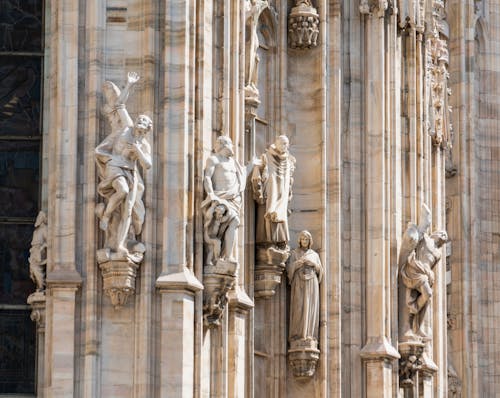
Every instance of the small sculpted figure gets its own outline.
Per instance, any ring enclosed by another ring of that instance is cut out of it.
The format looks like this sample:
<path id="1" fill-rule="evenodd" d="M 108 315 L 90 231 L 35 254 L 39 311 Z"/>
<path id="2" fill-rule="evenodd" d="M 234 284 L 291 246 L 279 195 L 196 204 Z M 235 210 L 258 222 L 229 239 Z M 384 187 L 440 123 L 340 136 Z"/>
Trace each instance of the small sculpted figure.
<path id="1" fill-rule="evenodd" d="M 295 159 L 288 151 L 289 145 L 289 141 L 286 135 L 281 135 L 276 139 L 275 143 L 270 145 L 261 157 L 261 164 L 254 168 L 252 179 L 254 198 L 259 205 L 257 211 L 257 224 L 256 239 L 257 243 L 273 244 L 282 249 L 286 247 L 289 240 L 288 217 L 288 205 L 292 196 L 293 174 L 295 167 Z"/>
<path id="2" fill-rule="evenodd" d="M 317 348 L 319 321 L 319 311 L 320 307 L 319 298 L 319 285 L 322 280 L 324 271 L 318 253 L 311 249 L 313 242 L 312 235 L 305 230 L 299 233 L 298 242 L 298 248 L 292 251 L 287 268 L 288 279 L 291 285 L 290 310 L 289 340 L 292 346 L 294 341 L 307 341 L 311 343 L 313 348 Z"/>
<path id="3" fill-rule="evenodd" d="M 130 88 L 139 80 L 139 76 L 133 72 L 128 74 L 127 84 L 122 93 L 112 82 L 105 82 L 103 90 L 106 101 L 103 109 L 113 130 L 97 147 L 95 153 L 99 179 L 98 192 L 105 200 L 105 204 L 99 204 L 96 209 L 96 213 L 100 220 L 99 226 L 106 234 L 105 250 L 109 250 L 111 256 L 116 257 L 127 258 L 132 253 L 143 252 L 143 245 L 136 241 L 136 235 L 141 233 L 145 215 L 145 210 L 142 198 L 144 190 L 144 184 L 138 169 L 139 164 L 145 169 L 149 169 L 152 164 L 150 146 L 146 139 L 146 134 L 152 131 L 152 120 L 146 115 L 139 115 L 134 124 L 125 106 L 125 102 L 128 97 Z"/>
<path id="4" fill-rule="evenodd" d="M 424 204 L 422 207 L 422 217 L 419 226 L 410 222 L 404 235 L 399 258 L 399 270 L 402 282 L 406 289 L 406 304 L 409 314 L 410 333 L 423 338 L 427 338 L 427 335 L 423 332 L 421 328 L 430 299 L 432 296 L 432 289 L 435 277 L 433 269 L 441 258 L 441 248 L 448 239 L 446 231 L 438 231 L 433 233 L 429 236 L 427 232 L 431 222 L 431 213 L 428 207 Z"/>
<path id="5" fill-rule="evenodd" d="M 258 54 L 259 44 L 259 39 L 257 31 L 259 18 L 264 9 L 268 7 L 269 5 L 267 0 L 246 0 L 245 4 L 246 24 L 246 33 L 247 37 L 246 50 L 246 62 L 245 85 L 246 95 L 254 98 L 258 101 L 259 92 L 257 88 L 258 76 L 258 67 L 260 59 Z"/>
<path id="6" fill-rule="evenodd" d="M 31 278 L 36 286 L 36 291 L 41 291 L 45 290 L 45 275 L 47 260 L 47 219 L 44 212 L 40 210 L 35 222 L 35 227 L 31 244 L 29 260 Z"/>

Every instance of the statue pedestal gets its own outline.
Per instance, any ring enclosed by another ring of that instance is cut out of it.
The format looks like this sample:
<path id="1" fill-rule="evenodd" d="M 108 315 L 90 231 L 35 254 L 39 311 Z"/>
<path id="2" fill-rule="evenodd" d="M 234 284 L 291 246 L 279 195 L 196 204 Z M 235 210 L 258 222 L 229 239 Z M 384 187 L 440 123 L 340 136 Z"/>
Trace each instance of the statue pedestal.
<path id="1" fill-rule="evenodd" d="M 227 302 L 227 293 L 234 285 L 236 276 L 237 266 L 237 262 L 224 260 L 219 259 L 215 265 L 206 265 L 204 269 L 203 283 L 204 287 L 204 317 L 206 326 L 213 327 L 220 325 L 220 320 Z"/>
<path id="2" fill-rule="evenodd" d="M 264 298 L 266 299 L 272 297 L 275 293 L 276 288 L 281 282 L 283 272 L 286 266 L 285 264 L 290 254 L 289 248 L 279 249 L 274 246 L 269 246 L 265 247 L 257 247 L 254 286 L 254 293 L 256 298 Z"/>
<path id="3" fill-rule="evenodd" d="M 418 371 L 422 369 L 422 360 L 424 353 L 425 344 L 419 339 L 412 340 L 401 343 L 398 346 L 401 357 L 399 361 L 399 369 L 400 387 L 406 389 L 414 389 L 416 387 L 416 376 Z"/>
<path id="4" fill-rule="evenodd" d="M 303 49 L 306 48 L 316 47 L 319 33 L 319 16 L 317 11 L 314 7 L 301 4 L 300 5 L 292 8 L 288 21 L 289 44 L 291 48 Z"/>
<path id="5" fill-rule="evenodd" d="M 313 339 L 306 339 L 302 340 L 297 340 L 290 342 L 290 347 L 288 351 L 288 361 L 293 371 L 295 377 L 299 379 L 308 379 L 314 375 L 319 357 L 320 352 L 317 348 L 317 340 Z"/>
<path id="6" fill-rule="evenodd" d="M 42 332 L 45 328 L 45 319 L 46 301 L 46 297 L 44 292 L 40 291 L 36 291 L 28 296 L 27 302 L 31 307 L 32 311 L 30 317 L 32 321 L 36 322 L 38 330 L 42 329 Z"/>
<path id="7" fill-rule="evenodd" d="M 134 262 L 129 259 L 115 260 L 109 260 L 99 263 L 99 268 L 101 269 L 103 280 L 103 287 L 105 294 L 109 296 L 115 309 L 117 309 L 126 304 L 129 296 L 135 293 L 135 281 L 139 264 Z"/>

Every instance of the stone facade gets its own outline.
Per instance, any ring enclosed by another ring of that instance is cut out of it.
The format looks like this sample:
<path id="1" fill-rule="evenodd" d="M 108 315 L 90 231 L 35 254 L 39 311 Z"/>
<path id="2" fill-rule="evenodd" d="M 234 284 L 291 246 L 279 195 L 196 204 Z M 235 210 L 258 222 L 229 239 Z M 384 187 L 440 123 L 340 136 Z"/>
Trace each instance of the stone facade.
<path id="1" fill-rule="evenodd" d="M 44 213 L 43 236 L 39 225 L 30 261 L 37 288 L 28 300 L 37 329 L 37 397 L 319 397 L 493 397 L 500 389 L 499 274 L 500 254 L 500 136 L 496 130 L 500 116 L 497 89 L 500 1 L 456 0 L 169 0 L 45 1 L 45 28 L 41 209 Z M 113 123 L 113 113 L 143 119 L 145 136 L 135 137 L 134 124 Z M 120 192 L 115 225 L 102 223 L 112 195 Z M 102 85 L 114 81 L 117 97 L 112 103 Z M 115 227 L 123 245 L 108 244 Z M 137 201 L 141 203 L 142 219 L 134 224 Z M 111 193 L 102 195 L 103 180 Z M 128 100 L 119 94 L 130 89 Z M 120 177 L 124 192 L 115 184 Z"/>

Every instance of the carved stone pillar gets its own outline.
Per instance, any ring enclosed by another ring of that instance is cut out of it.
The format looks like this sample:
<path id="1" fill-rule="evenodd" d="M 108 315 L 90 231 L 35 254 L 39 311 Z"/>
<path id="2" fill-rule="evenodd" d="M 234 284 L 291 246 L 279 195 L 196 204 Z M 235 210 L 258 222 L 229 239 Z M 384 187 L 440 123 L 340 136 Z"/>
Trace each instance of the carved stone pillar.
<path id="1" fill-rule="evenodd" d="M 390 262 L 388 261 L 387 244 L 388 239 L 386 214 L 389 204 L 385 194 L 386 172 L 387 167 L 385 156 L 387 150 L 385 133 L 386 129 L 386 97 L 385 30 L 387 1 L 361 1 L 360 11 L 363 15 L 365 38 L 365 49 L 364 60 L 369 59 L 365 71 L 365 97 L 364 102 L 365 116 L 365 144 L 366 222 L 365 226 L 366 234 L 365 292 L 366 296 L 366 342 L 360 353 L 365 365 L 366 377 L 366 396 L 370 398 L 393 397 L 392 384 L 392 366 L 394 359 L 398 359 L 400 355 L 390 342 L 391 331 L 389 326 L 391 291 L 388 285 L 390 281 Z"/>

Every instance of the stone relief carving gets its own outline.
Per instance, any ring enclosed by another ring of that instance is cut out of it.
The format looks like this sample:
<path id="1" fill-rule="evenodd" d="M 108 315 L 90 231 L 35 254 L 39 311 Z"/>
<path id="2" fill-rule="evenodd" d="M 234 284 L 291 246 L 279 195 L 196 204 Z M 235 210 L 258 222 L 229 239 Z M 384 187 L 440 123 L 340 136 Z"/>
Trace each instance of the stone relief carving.
<path id="1" fill-rule="evenodd" d="M 259 93 L 257 86 L 258 78 L 258 68 L 260 59 L 258 54 L 259 44 L 259 38 L 257 30 L 259 18 L 263 11 L 267 8 L 269 8 L 269 4 L 267 0 L 245 0 L 245 7 L 246 29 L 246 54 L 245 59 L 246 63 L 245 68 L 245 102 L 254 106 L 258 106 L 260 104 Z"/>
<path id="2" fill-rule="evenodd" d="M 288 206 L 292 196 L 293 174 L 295 167 L 295 159 L 288 151 L 289 141 L 287 136 L 281 135 L 276 139 L 275 143 L 270 145 L 266 151 L 261 157 L 261 163 L 254 168 L 252 176 L 252 186 L 254 199 L 257 203 L 256 222 L 256 238 L 257 254 L 255 292 L 255 297 L 269 297 L 273 295 L 276 285 L 281 282 L 281 275 L 285 267 L 285 263 L 289 255 Z"/>
<path id="3" fill-rule="evenodd" d="M 100 221 L 99 226 L 105 233 L 104 247 L 97 252 L 97 259 L 103 272 L 104 290 L 110 297 L 115 308 L 123 305 L 134 290 L 136 272 L 145 252 L 145 246 L 136 239 L 141 232 L 145 216 L 145 208 L 142 200 L 144 185 L 139 169 L 139 165 L 144 169 L 149 169 L 152 163 L 150 146 L 145 136 L 152 131 L 152 120 L 146 115 L 139 115 L 134 124 L 125 106 L 131 87 L 138 82 L 139 76 L 131 71 L 127 77 L 127 82 L 123 92 L 111 81 L 104 82 L 103 91 L 105 101 L 103 112 L 111 126 L 112 132 L 95 148 L 95 157 L 99 179 L 98 192 L 104 199 L 104 203 L 99 203 L 96 207 L 96 214 Z"/>
<path id="4" fill-rule="evenodd" d="M 400 345 L 399 349 L 401 356 L 399 363 L 399 379 L 400 387 L 404 389 L 412 389 L 415 385 L 415 377 L 418 372 L 422 370 L 423 366 L 423 357 L 425 344 L 421 343 L 412 344 L 404 343 Z"/>
<path id="5" fill-rule="evenodd" d="M 213 153 L 207 160 L 204 175 L 204 188 L 207 196 L 201 205 L 204 217 L 204 239 L 205 255 L 204 278 L 204 309 L 206 323 L 210 326 L 218 324 L 227 300 L 227 292 L 233 287 L 236 275 L 237 263 L 235 256 L 235 241 L 237 230 L 240 224 L 240 215 L 242 203 L 242 196 L 245 189 L 248 172 L 251 168 L 245 169 L 234 158 L 233 145 L 231 139 L 227 136 L 218 136 Z"/>
<path id="6" fill-rule="evenodd" d="M 319 286 L 323 278 L 324 270 L 318 254 L 311 249 L 313 242 L 312 235 L 305 230 L 300 232 L 298 239 L 298 248 L 292 251 L 287 268 L 288 279 L 291 285 L 290 308 L 289 339 L 290 347 L 288 351 L 289 361 L 296 377 L 310 377 L 314 375 L 320 351 L 318 349 L 320 303 Z"/>
<path id="7" fill-rule="evenodd" d="M 288 30 L 289 44 L 291 48 L 297 48 L 301 49 L 306 48 L 316 47 L 319 33 L 319 16 L 317 11 L 310 0 L 296 0 L 295 4 L 290 13 L 288 21 Z"/>
<path id="8" fill-rule="evenodd" d="M 401 281 L 405 289 L 407 317 L 404 336 L 406 340 L 419 341 L 430 339 L 422 329 L 422 325 L 432 294 L 432 288 L 434 284 L 434 274 L 433 269 L 441 258 L 441 247 L 447 242 L 448 238 L 446 231 L 437 231 L 428 236 L 427 231 L 431 223 L 431 213 L 428 207 L 424 204 L 422 208 L 421 220 L 418 226 L 410 222 L 403 238 L 398 262 Z"/>
<path id="9" fill-rule="evenodd" d="M 36 286 L 36 291 L 41 292 L 45 290 L 46 269 L 47 259 L 47 219 L 46 214 L 42 211 L 40 211 L 36 219 L 34 226 L 35 227 L 31 244 L 29 260 L 30 276 Z"/>
<path id="10" fill-rule="evenodd" d="M 448 85 L 449 75 L 448 69 L 449 61 L 449 53 L 447 45 L 449 34 L 449 27 L 446 19 L 445 2 L 441 0 L 434 0 L 433 2 L 431 26 L 426 45 L 427 51 L 427 69 L 430 89 L 429 130 L 434 145 L 445 150 L 447 176 L 452 176 L 456 174 L 456 168 L 453 164 L 451 150 L 453 129 L 451 123 L 451 108 L 448 99 L 451 94 L 451 90 Z"/>

